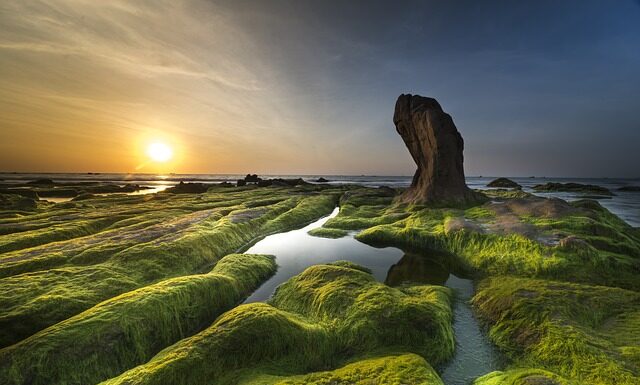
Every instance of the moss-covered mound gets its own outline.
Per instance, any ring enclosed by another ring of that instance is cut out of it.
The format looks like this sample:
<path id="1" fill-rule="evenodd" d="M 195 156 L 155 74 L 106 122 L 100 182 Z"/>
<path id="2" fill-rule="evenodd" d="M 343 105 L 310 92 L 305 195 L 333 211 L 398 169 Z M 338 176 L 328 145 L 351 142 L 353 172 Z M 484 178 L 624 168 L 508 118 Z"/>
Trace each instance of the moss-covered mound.
<path id="1" fill-rule="evenodd" d="M 256 376 L 289 376 L 335 368 L 366 353 L 377 351 L 386 352 L 418 353 L 433 365 L 442 362 L 452 355 L 454 346 L 451 325 L 450 292 L 447 288 L 432 286 L 418 286 L 399 290 L 378 283 L 370 274 L 342 265 L 314 265 L 284 284 L 276 291 L 271 304 L 252 304 L 240 306 L 222 315 L 211 327 L 164 350 L 147 363 L 130 370 L 104 384 L 225 384 L 238 383 Z M 420 369 L 412 366 L 411 371 L 419 370 L 433 376 L 430 367 Z M 342 373 L 353 372 L 356 366 L 351 366 Z M 364 363 L 360 368 L 370 368 L 370 364 Z"/>
<path id="2" fill-rule="evenodd" d="M 403 354 L 401 355 L 392 355 L 359 360 L 332 371 L 326 371 L 294 376 L 261 375 L 241 381 L 241 385 L 320 385 L 341 384 L 360 385 L 383 384 L 400 384 L 443 385 L 441 380 L 431 366 L 420 356 L 413 354 Z"/>
<path id="3" fill-rule="evenodd" d="M 298 189 L 288 188 L 213 188 L 203 194 L 158 194 L 146 196 L 120 196 L 98 197 L 73 203 L 69 206 L 51 205 L 28 215 L 12 218 L 0 217 L 0 314 L 0 347 L 17 342 L 36 332 L 88 309 L 98 303 L 128 291 L 172 277 L 208 271 L 219 258 L 244 247 L 254 240 L 272 233 L 299 227 L 329 213 L 334 207 L 340 191 L 313 186 Z"/>
<path id="4" fill-rule="evenodd" d="M 322 227 L 318 227 L 320 228 L 313 229 L 308 232 L 309 235 L 318 237 L 327 238 L 340 238 L 344 237 L 348 235 L 348 231 L 339 229 L 328 228 Z"/>
<path id="5" fill-rule="evenodd" d="M 539 369 L 520 368 L 506 371 L 498 371 L 492 372 L 477 379 L 473 383 L 473 385 L 574 385 L 575 383 L 567 380 L 556 374 L 551 372 Z"/>
<path id="6" fill-rule="evenodd" d="M 3 374 L 3 384 L 94 384 L 118 374 L 132 367 L 145 362 L 163 348 L 193 334 L 208 325 L 219 315 L 235 306 L 275 272 L 276 267 L 273 257 L 257 255 L 246 255 L 234 254 L 222 258 L 210 273 L 174 278 L 120 295 L 99 304 L 75 316 L 50 327 L 10 347 L 0 350 L 0 370 Z"/>
<path id="7" fill-rule="evenodd" d="M 490 334 L 493 341 L 513 359 L 515 366 L 540 368 L 554 372 L 578 383 L 631 385 L 640 383 L 640 293 L 617 288 L 511 277 L 494 277 L 483 281 L 473 301 L 481 316 L 491 325 Z"/>

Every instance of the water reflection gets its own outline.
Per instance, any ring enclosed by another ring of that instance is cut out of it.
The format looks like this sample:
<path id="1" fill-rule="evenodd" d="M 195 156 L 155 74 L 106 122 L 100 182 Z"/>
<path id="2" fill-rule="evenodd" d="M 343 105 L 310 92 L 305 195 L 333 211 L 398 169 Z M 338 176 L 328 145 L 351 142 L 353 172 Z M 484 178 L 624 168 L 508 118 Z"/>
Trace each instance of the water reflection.
<path id="1" fill-rule="evenodd" d="M 407 253 L 396 263 L 391 266 L 388 271 L 387 276 L 384 282 L 390 286 L 396 286 L 405 283 L 444 285 L 450 274 L 449 270 L 436 258 L 432 258 L 419 255 L 412 253 Z"/>

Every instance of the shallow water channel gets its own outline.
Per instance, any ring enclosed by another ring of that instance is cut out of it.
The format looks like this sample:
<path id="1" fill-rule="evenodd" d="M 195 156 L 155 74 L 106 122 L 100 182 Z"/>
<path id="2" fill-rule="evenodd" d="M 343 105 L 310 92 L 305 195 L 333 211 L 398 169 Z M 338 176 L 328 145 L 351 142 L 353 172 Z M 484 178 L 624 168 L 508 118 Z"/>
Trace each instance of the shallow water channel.
<path id="1" fill-rule="evenodd" d="M 454 305 L 454 321 L 453 326 L 456 338 L 456 351 L 452 360 L 438 369 L 445 385 L 468 385 L 477 377 L 500 368 L 501 359 L 499 353 L 490 342 L 476 319 L 469 304 L 474 292 L 473 281 L 454 275 L 432 255 L 406 253 L 395 247 L 376 248 L 357 241 L 352 234 L 338 239 L 321 238 L 308 235 L 308 231 L 321 226 L 329 219 L 336 216 L 339 210 L 337 207 L 330 215 L 320 219 L 300 229 L 268 236 L 249 248 L 245 253 L 264 254 L 275 255 L 278 266 L 278 272 L 267 281 L 247 299 L 245 303 L 266 301 L 280 284 L 303 271 L 309 266 L 341 260 L 348 260 L 369 268 L 377 280 L 393 286 L 409 281 L 419 283 L 442 285 L 455 289 L 456 297 Z"/>

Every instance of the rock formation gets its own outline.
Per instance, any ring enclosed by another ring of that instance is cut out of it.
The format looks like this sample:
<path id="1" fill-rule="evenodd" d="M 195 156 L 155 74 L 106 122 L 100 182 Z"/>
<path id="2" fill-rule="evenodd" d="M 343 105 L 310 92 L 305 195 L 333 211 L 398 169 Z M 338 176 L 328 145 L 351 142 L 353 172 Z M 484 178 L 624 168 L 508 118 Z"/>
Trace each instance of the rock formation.
<path id="1" fill-rule="evenodd" d="M 410 187 L 401 195 L 400 200 L 409 203 L 424 203 L 442 205 L 447 204 L 462 205 L 471 204 L 482 200 L 483 196 L 466 187 L 463 165 L 463 140 L 450 115 L 444 112 L 439 104 L 435 99 L 416 95 L 404 94 L 397 99 L 393 121 L 397 130 L 408 148 L 411 155 L 418 167 Z"/>

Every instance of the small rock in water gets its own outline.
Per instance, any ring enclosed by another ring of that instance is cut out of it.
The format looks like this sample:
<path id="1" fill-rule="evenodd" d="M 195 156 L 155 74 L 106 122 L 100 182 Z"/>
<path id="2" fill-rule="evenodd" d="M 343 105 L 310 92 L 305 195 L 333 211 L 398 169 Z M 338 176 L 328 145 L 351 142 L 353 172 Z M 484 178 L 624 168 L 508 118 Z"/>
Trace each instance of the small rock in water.
<path id="1" fill-rule="evenodd" d="M 511 188 L 520 189 L 523 187 L 522 186 L 515 182 L 507 178 L 502 177 L 494 180 L 487 184 L 487 187 L 504 188 Z"/>

